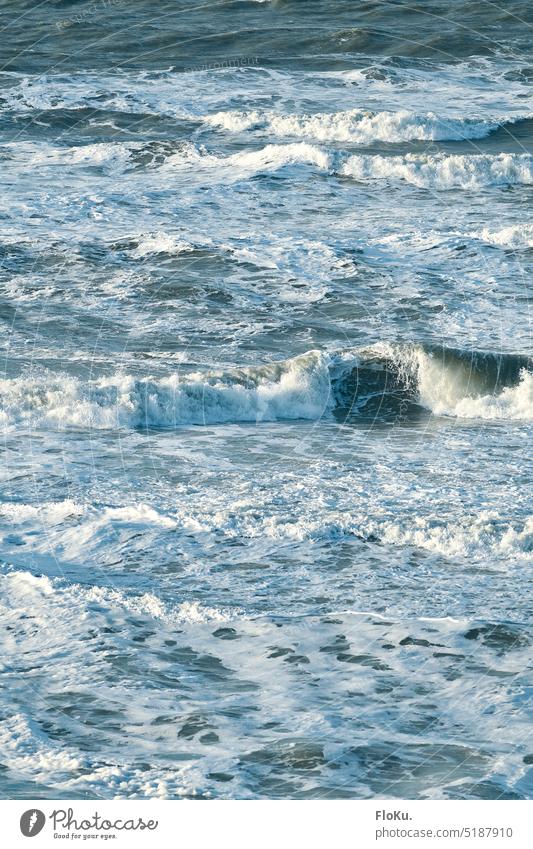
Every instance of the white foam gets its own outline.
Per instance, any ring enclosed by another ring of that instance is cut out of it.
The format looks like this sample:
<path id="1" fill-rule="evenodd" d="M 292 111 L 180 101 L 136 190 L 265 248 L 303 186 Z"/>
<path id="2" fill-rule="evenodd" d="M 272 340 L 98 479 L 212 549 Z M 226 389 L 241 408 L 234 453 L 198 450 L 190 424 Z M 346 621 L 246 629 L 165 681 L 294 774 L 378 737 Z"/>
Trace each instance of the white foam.
<path id="1" fill-rule="evenodd" d="M 31 604 L 36 610 L 37 615 L 46 615 L 46 605 L 52 604 L 62 610 L 70 609 L 85 614 L 89 605 L 97 604 L 113 612 L 129 612 L 151 619 L 160 620 L 170 625 L 185 623 L 195 624 L 226 621 L 235 616 L 242 617 L 242 611 L 235 608 L 231 614 L 218 608 L 206 606 L 197 601 L 186 601 L 176 604 L 169 604 L 152 592 L 128 594 L 110 587 L 94 585 L 90 586 L 73 583 L 67 585 L 63 579 L 51 578 L 44 575 L 37 576 L 25 570 L 11 572 L 3 577 L 4 585 L 3 603 L 10 609 L 18 609 Z"/>
<path id="2" fill-rule="evenodd" d="M 38 504 L 10 503 L 6 503 L 0 504 L 0 517 L 7 519 L 10 523 L 19 525 L 25 522 L 30 522 L 41 521 L 49 525 L 57 524 L 62 522 L 71 517 L 79 516 L 83 514 L 84 510 L 83 506 L 70 499 L 57 502 L 42 502 Z"/>
<path id="3" fill-rule="evenodd" d="M 528 558 L 533 546 L 533 517 L 528 518 L 519 529 L 500 521 L 496 513 L 487 512 L 471 518 L 444 520 L 440 517 L 416 517 L 411 524 L 390 521 L 373 527 L 373 532 L 386 544 L 402 546 L 411 545 L 448 557 L 452 557 L 500 555 Z"/>
<path id="4" fill-rule="evenodd" d="M 497 230 L 493 230 L 486 228 L 479 232 L 473 235 L 489 244 L 504 248 L 514 249 L 519 250 L 533 247 L 533 224 L 518 224 L 507 226 Z"/>
<path id="5" fill-rule="evenodd" d="M 274 172 L 284 167 L 295 165 L 313 165 L 322 170 L 328 170 L 330 166 L 330 158 L 328 153 L 312 145 L 303 142 L 283 145 L 276 145 L 270 144 L 258 150 L 246 150 L 227 156 L 218 156 L 207 152 L 202 148 L 198 148 L 190 144 L 185 145 L 177 152 L 168 157 L 161 170 L 190 170 L 191 168 L 220 169 L 232 178 L 248 177 L 254 174 L 264 172 Z"/>
<path id="6" fill-rule="evenodd" d="M 332 277 L 354 277 L 358 272 L 357 266 L 351 257 L 347 256 L 341 248 L 337 249 L 326 243 L 318 240 L 283 236 L 258 232 L 247 238 L 245 246 L 225 243 L 217 247 L 226 251 L 239 262 L 251 263 L 270 272 L 274 272 L 289 280 L 306 281 L 306 290 L 298 289 L 295 294 L 300 300 L 313 295 L 317 283 L 330 283 Z"/>
<path id="7" fill-rule="evenodd" d="M 474 190 L 487 186 L 501 186 L 533 183 L 533 157 L 528 154 L 501 153 L 497 155 L 484 155 L 408 154 L 404 156 L 383 156 L 355 155 L 348 158 L 341 167 L 340 173 L 363 182 L 378 180 L 402 180 L 422 188 L 441 190 L 458 188 Z"/>
<path id="8" fill-rule="evenodd" d="M 517 529 L 513 527 L 508 528 L 502 537 L 500 543 L 500 550 L 505 553 L 512 553 L 517 550 L 529 553 L 533 552 L 533 515 L 526 520 L 526 521 L 521 529 Z"/>
<path id="9" fill-rule="evenodd" d="M 245 150 L 225 156 L 210 152 L 204 147 L 187 142 L 182 144 L 155 169 L 165 176 L 173 172 L 185 172 L 192 177 L 200 170 L 231 180 L 251 177 L 258 173 L 272 173 L 289 166 L 310 165 L 326 171 L 330 168 L 330 157 L 327 152 L 304 142 L 284 144 L 269 144 L 262 148 Z M 65 147 L 33 142 L 19 142 L 3 145 L 13 165 L 18 162 L 25 170 L 29 167 L 82 166 L 100 166 L 111 175 L 121 175 L 131 162 L 132 154 L 143 148 L 142 143 L 99 143 L 74 147 Z"/>
<path id="10" fill-rule="evenodd" d="M 422 351 L 417 351 L 418 371 L 417 377 L 419 398 L 421 403 L 437 415 L 448 415 L 468 419 L 496 420 L 500 419 L 533 421 L 533 374 L 528 371 L 522 370 L 519 383 L 514 386 L 507 386 L 492 394 L 479 394 L 472 385 L 472 377 L 467 369 L 459 369 L 443 363 L 439 358 L 433 357 Z"/>
<path id="11" fill-rule="evenodd" d="M 107 607 L 123 609 L 136 614 L 154 619 L 161 620 L 170 625 L 176 625 L 184 623 L 197 624 L 214 621 L 218 622 L 227 621 L 230 617 L 219 609 L 202 605 L 198 602 L 183 602 L 175 606 L 167 604 L 153 593 L 146 593 L 139 595 L 127 595 L 117 590 L 95 586 L 89 589 L 76 585 L 68 590 L 82 598 L 87 604 L 92 603 L 102 604 Z"/>
<path id="12" fill-rule="evenodd" d="M 197 767 L 187 763 L 166 768 L 156 767 L 148 769 L 138 768 L 126 758 L 120 759 L 113 756 L 104 760 L 90 755 L 83 749 L 76 749 L 74 744 L 60 743 L 42 732 L 38 724 L 19 711 L 0 723 L 0 741 L 4 760 L 12 774 L 21 776 L 25 782 L 31 781 L 41 784 L 50 782 L 75 796 L 81 791 L 83 795 L 112 798 L 159 798 L 178 797 L 183 795 L 192 796 L 203 789 L 205 778 Z M 101 687 L 99 697 L 104 706 L 117 707 L 115 702 L 107 702 L 106 696 Z M 77 687 L 81 686 L 79 670 L 76 679 Z"/>
<path id="13" fill-rule="evenodd" d="M 317 419 L 329 410 L 332 403 L 327 355 L 313 351 L 293 359 L 264 366 L 239 369 L 225 372 L 196 373 L 181 377 L 178 373 L 158 380 L 121 376 L 84 383 L 73 377 L 45 375 L 33 378 L 0 379 L 0 422 L 5 428 L 28 427 L 60 427 L 103 428 L 181 425 L 271 421 L 286 419 Z"/>
<path id="14" fill-rule="evenodd" d="M 2 108 L 19 112 L 88 108 L 135 114 L 160 114 L 189 119 L 218 113 L 228 105 L 228 89 L 235 87 L 241 103 L 249 101 L 251 112 L 258 103 L 269 104 L 276 100 L 276 106 L 289 116 L 302 104 L 303 113 L 310 102 L 317 104 L 317 112 L 343 114 L 347 103 L 357 106 L 362 103 L 376 114 L 386 110 L 395 111 L 400 100 L 405 109 L 417 115 L 425 116 L 429 105 L 438 104 L 439 116 L 443 121 L 488 121 L 527 117 L 528 79 L 521 79 L 523 63 L 493 58 L 489 61 L 479 59 L 461 63 L 425 64 L 420 67 L 397 67 L 390 63 L 368 60 L 365 67 L 361 56 L 363 67 L 340 71 L 284 71 L 255 66 L 198 70 L 185 75 L 174 71 L 151 72 L 136 70 L 107 73 L 91 72 L 27 75 L 7 73 L 2 91 Z M 509 77 L 509 71 L 519 72 L 514 80 Z M 428 105 L 428 91 L 432 92 L 432 103 Z M 462 114 L 457 117 L 458 103 Z"/>
<path id="15" fill-rule="evenodd" d="M 184 240 L 163 232 L 156 232 L 140 238 L 137 247 L 131 251 L 131 255 L 136 258 L 140 258 L 161 253 L 176 255 L 193 251 L 194 247 L 191 243 Z"/>
<path id="16" fill-rule="evenodd" d="M 31 573 L 23 571 L 24 572 L 13 572 L 6 577 L 9 582 L 9 588 L 18 597 L 38 596 L 48 596 L 53 594 L 54 590 L 51 579 L 46 576 L 36 576 Z"/>
<path id="17" fill-rule="evenodd" d="M 447 140 L 480 139 L 488 135 L 504 123 L 513 120 L 511 116 L 489 117 L 481 119 L 441 117 L 432 112 L 418 114 L 408 110 L 375 112 L 361 109 L 354 109 L 328 113 L 282 115 L 258 110 L 244 111 L 229 110 L 208 115 L 204 120 L 210 126 L 233 132 L 256 130 L 280 137 L 296 137 L 325 142 L 335 141 L 367 144 L 374 141 L 395 142 L 415 140 Z"/>
<path id="18" fill-rule="evenodd" d="M 396 547 L 413 546 L 447 557 L 470 557 L 474 559 L 493 557 L 511 557 L 519 561 L 528 560 L 533 549 L 533 517 L 528 517 L 522 525 L 514 525 L 502 520 L 494 511 L 481 512 L 478 516 L 414 515 L 410 518 L 377 517 L 373 515 L 343 513 L 323 510 L 320 518 L 312 514 L 289 517 L 278 515 L 265 518 L 254 528 L 247 527 L 247 532 L 255 536 L 266 536 L 281 542 L 290 540 L 300 542 L 307 540 L 322 541 L 326 540 L 333 541 L 345 537 L 355 536 L 365 539 L 370 538 L 383 544 Z"/>
<path id="19" fill-rule="evenodd" d="M 73 165 L 105 167 L 108 172 L 122 173 L 130 162 L 132 152 L 140 147 L 140 144 L 131 143 L 109 142 L 69 147 L 54 146 L 47 143 L 33 142 L 18 142 L 7 144 L 3 146 L 14 160 L 23 160 L 25 167 L 58 166 Z"/>
<path id="20" fill-rule="evenodd" d="M 27 546 L 23 551 L 31 551 L 33 556 L 37 558 L 41 568 L 46 569 L 52 556 L 54 563 L 67 561 L 71 563 L 85 562 L 88 556 L 95 559 L 106 551 L 122 536 L 143 534 L 145 539 L 163 538 L 177 528 L 177 522 L 174 516 L 141 502 L 115 506 L 85 504 L 67 500 L 56 502 L 43 502 L 39 504 L 0 504 L 0 543 L 11 549 L 14 541 L 17 546 Z"/>

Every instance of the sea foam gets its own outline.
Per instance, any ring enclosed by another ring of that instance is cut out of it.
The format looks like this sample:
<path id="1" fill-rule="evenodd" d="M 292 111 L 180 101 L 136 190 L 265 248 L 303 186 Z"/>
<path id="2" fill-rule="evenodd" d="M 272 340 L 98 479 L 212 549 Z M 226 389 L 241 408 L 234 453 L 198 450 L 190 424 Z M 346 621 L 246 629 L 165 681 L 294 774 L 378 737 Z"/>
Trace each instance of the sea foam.
<path id="1" fill-rule="evenodd" d="M 449 140 L 478 139 L 484 138 L 504 124 L 515 120 L 510 116 L 487 118 L 442 117 L 430 112 L 420 114 L 407 110 L 377 112 L 363 109 L 353 109 L 339 112 L 308 114 L 279 114 L 258 110 L 243 111 L 231 110 L 208 115 L 204 120 L 207 125 L 229 132 L 255 131 L 280 137 L 294 137 L 325 142 L 333 141 L 366 144 L 376 141 L 397 142 L 416 140 L 440 141 Z"/>
<path id="2" fill-rule="evenodd" d="M 209 152 L 190 143 L 182 146 L 179 151 L 169 156 L 161 168 L 165 170 L 180 169 L 189 170 L 192 166 L 209 169 L 223 169 L 237 178 L 249 176 L 261 172 L 274 172 L 281 168 L 291 165 L 313 165 L 320 169 L 325 170 L 330 169 L 330 157 L 328 152 L 304 142 L 286 144 L 270 144 L 260 149 L 254 150 L 246 150 L 226 156 L 220 156 Z"/>
<path id="3" fill-rule="evenodd" d="M 158 380 L 149 378 L 141 379 L 123 376 L 84 383 L 75 377 L 46 375 L 35 378 L 19 378 L 0 381 L 0 422 L 3 426 L 106 428 L 150 426 L 161 427 L 239 422 L 275 421 L 282 419 L 316 419 L 329 409 L 331 402 L 327 355 L 315 351 L 290 360 L 257 367 L 183 375 L 175 374 Z"/>
<path id="4" fill-rule="evenodd" d="M 24 377 L 0 380 L 0 421 L 6 429 L 21 427 L 75 428 L 160 427 L 288 420 L 316 420 L 324 416 L 330 417 L 336 409 L 348 410 L 347 415 L 368 415 L 377 398 L 377 416 L 384 402 L 393 402 L 392 416 L 405 399 L 435 414 L 471 419 L 503 419 L 527 421 L 533 419 L 533 378 L 530 359 L 524 356 L 487 354 L 449 349 L 433 350 L 416 345 L 377 344 L 363 349 L 350 349 L 332 354 L 314 351 L 283 361 L 257 366 L 189 373 L 179 372 L 163 378 L 139 378 L 123 375 L 85 382 L 73 377 L 44 374 L 34 378 Z"/>
<path id="5" fill-rule="evenodd" d="M 510 225 L 496 230 L 492 230 L 487 227 L 474 235 L 481 240 L 488 244 L 506 249 L 517 250 L 527 249 L 533 247 L 533 224 L 526 224 L 520 224 Z"/>
<path id="6" fill-rule="evenodd" d="M 364 182 L 379 180 L 401 180 L 422 188 L 437 190 L 456 189 L 468 189 L 473 190 L 490 186 L 501 186 L 533 183 L 533 157 L 528 154 L 503 153 L 496 155 L 481 154 L 471 155 L 447 155 L 439 153 L 434 155 L 428 154 L 408 154 L 404 156 L 383 156 L 353 155 L 344 162 L 340 170 L 340 174 Z"/>

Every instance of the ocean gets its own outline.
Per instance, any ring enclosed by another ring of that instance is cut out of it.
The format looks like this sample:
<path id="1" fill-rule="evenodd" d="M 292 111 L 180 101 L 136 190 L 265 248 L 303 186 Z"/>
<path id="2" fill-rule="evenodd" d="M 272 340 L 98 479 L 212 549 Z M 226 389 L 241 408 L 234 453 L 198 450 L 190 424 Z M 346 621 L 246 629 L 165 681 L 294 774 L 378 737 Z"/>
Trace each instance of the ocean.
<path id="1" fill-rule="evenodd" d="M 532 5 L 524 0 L 395 1 L 297 0 L 150 3 L 145 0 L 13 1 L 0 3 L 0 316 L 2 320 L 0 546 L 1 617 L 0 784 L 4 798 L 405 799 L 524 799 L 533 795 L 531 724 L 532 429 L 533 109 Z"/>

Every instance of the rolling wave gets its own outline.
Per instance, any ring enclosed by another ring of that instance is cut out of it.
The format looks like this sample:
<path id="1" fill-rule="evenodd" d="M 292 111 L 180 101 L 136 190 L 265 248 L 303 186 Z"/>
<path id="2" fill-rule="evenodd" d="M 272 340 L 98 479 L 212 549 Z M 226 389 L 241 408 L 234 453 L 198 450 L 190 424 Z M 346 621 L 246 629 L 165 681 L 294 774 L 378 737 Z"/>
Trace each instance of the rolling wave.
<path id="1" fill-rule="evenodd" d="M 526 250 L 533 247 L 533 224 L 524 223 L 526 224 L 519 224 L 511 225 L 495 230 L 486 227 L 481 231 L 474 235 L 480 240 L 492 246 L 498 247 L 511 250 Z"/>
<path id="2" fill-rule="evenodd" d="M 424 409 L 430 413 L 468 419 L 504 419 L 528 421 L 533 419 L 533 378 L 531 358 L 513 354 L 495 354 L 425 347 L 418 345 L 395 345 L 379 343 L 367 348 L 346 350 L 331 354 L 314 351 L 283 361 L 260 366 L 171 375 L 165 378 L 137 378 L 126 375 L 85 382 L 73 377 L 44 375 L 34 378 L 24 377 L 0 380 L 0 421 L 6 429 L 25 427 L 79 428 L 160 427 L 288 420 L 317 420 L 323 416 L 379 418 L 391 421 L 420 414 Z"/>
<path id="3" fill-rule="evenodd" d="M 458 189 L 467 189 L 472 190 L 492 186 L 533 184 L 533 157 L 528 154 L 502 153 L 498 155 L 447 155 L 439 153 L 435 155 L 427 154 L 408 154 L 404 156 L 375 156 L 355 155 L 350 157 L 343 163 L 340 174 L 364 182 L 379 180 L 401 180 L 418 187 L 437 190 Z"/>
<path id="4" fill-rule="evenodd" d="M 188 142 L 179 144 L 172 149 L 167 146 L 159 150 L 143 143 L 102 143 L 64 148 L 26 142 L 3 145 L 0 152 L 9 158 L 11 168 L 17 162 L 24 170 L 28 167 L 94 167 L 102 169 L 111 176 L 146 168 L 165 177 L 175 174 L 204 179 L 207 175 L 223 182 L 249 179 L 262 174 L 270 174 L 291 166 L 311 166 L 321 172 L 351 178 L 364 183 L 384 180 L 406 182 L 417 187 L 435 190 L 461 189 L 476 190 L 491 186 L 528 185 L 533 184 L 533 155 L 524 153 L 476 154 L 448 155 L 441 152 L 434 154 L 379 155 L 357 154 L 351 155 L 341 151 L 329 150 L 303 141 L 290 143 L 268 144 L 260 148 L 250 148 L 226 155 L 212 152 L 203 146 Z"/>
<path id="5" fill-rule="evenodd" d="M 25 172 L 27 168 L 54 168 L 64 166 L 70 169 L 83 168 L 98 168 L 111 177 L 145 168 L 151 169 L 152 174 L 159 172 L 165 176 L 171 173 L 183 173 L 193 177 L 200 171 L 230 180 L 248 178 L 261 173 L 272 173 L 287 166 L 310 165 L 320 170 L 331 169 L 332 158 L 329 152 L 307 143 L 270 144 L 258 149 L 249 149 L 226 155 L 221 155 L 191 142 L 163 146 L 134 142 L 114 142 L 64 147 L 38 143 L 17 142 L 3 145 L 0 149 L 0 157 L 7 159 L 12 170 L 16 165 Z"/>
<path id="6" fill-rule="evenodd" d="M 289 119 L 292 112 L 308 112 L 310 103 L 316 104 L 316 115 L 333 112 L 340 117 L 351 114 L 346 110 L 347 94 L 352 103 L 365 103 L 375 114 L 396 109 L 399 95 L 405 110 L 422 115 L 428 111 L 427 91 L 432 90 L 437 96 L 430 104 L 438 103 L 441 116 L 455 116 L 460 103 L 464 116 L 478 115 L 499 121 L 525 115 L 530 75 L 529 63 L 496 56 L 489 61 L 478 58 L 464 62 L 432 62 L 407 64 L 393 59 L 359 54 L 355 67 L 333 70 L 315 69 L 306 71 L 268 68 L 255 63 L 248 67 L 206 68 L 184 74 L 172 67 L 165 70 L 100 70 L 32 74 L 9 71 L 1 73 L 0 112 L 18 114 L 36 112 L 49 114 L 90 109 L 101 116 L 122 113 L 137 115 L 167 116 L 181 120 L 203 120 L 207 115 L 221 113 L 229 108 L 235 115 L 240 109 L 245 115 L 256 110 L 267 115 L 272 104 Z M 240 92 L 239 101 L 227 102 L 228 87 L 236 84 Z"/>
<path id="7" fill-rule="evenodd" d="M 414 404 L 434 414 L 469 419 L 504 419 L 533 420 L 533 359 L 523 355 L 492 353 L 416 345 L 378 344 L 358 351 L 356 364 L 351 363 L 351 353 L 340 353 L 331 373 L 339 409 L 350 405 L 352 411 L 359 413 L 410 416 Z"/>
<path id="8" fill-rule="evenodd" d="M 461 117 L 443 117 L 430 112 L 420 114 L 407 110 L 378 112 L 361 109 L 354 109 L 345 111 L 311 114 L 276 114 L 258 110 L 244 111 L 224 111 L 207 116 L 204 120 L 208 126 L 231 132 L 256 131 L 279 137 L 292 137 L 325 142 L 349 142 L 357 144 L 367 144 L 378 141 L 395 143 L 414 140 L 445 141 L 482 139 L 501 127 L 511 125 L 521 119 L 511 116 L 479 118 Z"/>
<path id="9" fill-rule="evenodd" d="M 232 176 L 241 176 L 254 175 L 260 172 L 272 172 L 289 165 L 313 165 L 322 170 L 330 169 L 330 157 L 328 153 L 315 146 L 302 142 L 283 145 L 270 144 L 260 149 L 245 150 L 226 156 L 219 156 L 207 152 L 203 149 L 190 144 L 183 147 L 177 152 L 166 159 L 163 167 L 173 169 L 190 169 L 191 165 L 208 168 L 221 168 L 231 173 Z"/>

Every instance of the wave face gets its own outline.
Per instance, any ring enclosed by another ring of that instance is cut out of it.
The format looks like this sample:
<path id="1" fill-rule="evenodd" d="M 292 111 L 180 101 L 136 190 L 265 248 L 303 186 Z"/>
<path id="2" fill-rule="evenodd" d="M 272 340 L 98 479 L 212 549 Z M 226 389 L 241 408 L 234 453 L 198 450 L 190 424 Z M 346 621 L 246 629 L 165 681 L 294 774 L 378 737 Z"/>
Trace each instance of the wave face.
<path id="1" fill-rule="evenodd" d="M 414 345 L 377 344 L 366 348 L 330 354 L 314 351 L 288 360 L 261 366 L 202 372 L 155 379 L 124 376 L 85 383 L 71 377 L 18 378 L 0 381 L 0 419 L 5 427 L 69 427 L 105 429 L 120 427 L 170 427 L 247 422 L 269 422 L 287 420 L 316 420 L 335 412 L 338 416 L 393 417 L 414 415 L 420 406 L 434 414 L 469 419 L 503 419 L 528 421 L 533 419 L 533 379 L 531 359 L 523 356 L 425 348 Z"/>
<path id="2" fill-rule="evenodd" d="M 418 346 L 380 344 L 358 351 L 356 364 L 350 363 L 350 354 L 341 354 L 333 371 L 333 379 L 340 408 L 365 414 L 409 417 L 413 412 L 411 404 L 419 405 L 434 414 L 469 419 L 504 419 L 531 420 L 533 416 L 533 386 L 532 361 L 528 357 L 505 354 L 495 354 Z"/>

